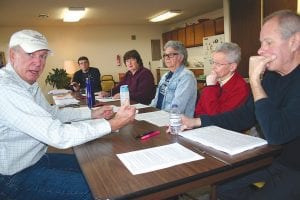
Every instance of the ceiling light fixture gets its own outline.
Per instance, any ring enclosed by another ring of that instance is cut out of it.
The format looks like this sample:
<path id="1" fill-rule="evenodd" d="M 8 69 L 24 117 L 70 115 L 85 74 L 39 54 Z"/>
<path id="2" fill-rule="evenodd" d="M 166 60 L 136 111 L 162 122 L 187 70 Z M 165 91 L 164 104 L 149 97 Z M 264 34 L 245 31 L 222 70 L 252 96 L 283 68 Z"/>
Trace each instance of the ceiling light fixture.
<path id="1" fill-rule="evenodd" d="M 166 20 L 176 16 L 182 14 L 182 11 L 180 10 L 168 10 L 170 11 L 166 11 L 158 15 L 151 18 L 150 19 L 151 22 L 158 22 Z"/>
<path id="2" fill-rule="evenodd" d="M 77 22 L 84 16 L 85 12 L 85 8 L 81 7 L 71 7 L 65 12 L 63 21 L 66 22 Z"/>

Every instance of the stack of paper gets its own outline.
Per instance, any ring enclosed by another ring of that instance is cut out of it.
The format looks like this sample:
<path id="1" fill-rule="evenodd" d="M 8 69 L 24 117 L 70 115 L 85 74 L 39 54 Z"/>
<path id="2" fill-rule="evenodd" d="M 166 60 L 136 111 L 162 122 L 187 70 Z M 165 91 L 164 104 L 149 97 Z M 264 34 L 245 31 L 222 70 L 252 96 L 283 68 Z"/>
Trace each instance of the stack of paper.
<path id="1" fill-rule="evenodd" d="M 160 111 L 156 111 L 152 112 L 143 113 L 136 115 L 135 119 L 138 120 L 144 120 L 155 125 L 160 127 L 164 126 L 168 126 L 169 124 L 169 113 L 165 111 L 161 110 Z"/>
<path id="2" fill-rule="evenodd" d="M 263 139 L 240 133 L 233 131 L 228 130 L 215 126 L 210 126 L 186 131 L 180 133 L 180 135 L 191 140 L 198 142 L 204 145 L 212 147 L 216 149 L 227 153 L 231 155 L 234 155 L 253 148 L 267 144 L 267 141 Z"/>
<path id="3" fill-rule="evenodd" d="M 56 89 L 49 91 L 48 94 L 54 94 L 52 95 L 62 94 L 71 93 L 72 91 L 71 90 L 61 89 Z"/>
<path id="4" fill-rule="evenodd" d="M 53 99 L 56 105 L 60 106 L 60 107 L 69 105 L 78 104 L 79 104 L 80 101 L 76 99 L 69 93 L 61 95 L 55 95 L 54 94 Z"/>
<path id="5" fill-rule="evenodd" d="M 117 156 L 123 163 L 133 175 L 149 172 L 173 166 L 180 164 L 189 162 L 205 158 L 200 155 L 192 151 L 177 143 L 151 148 L 121 154 L 117 154 Z"/>
<path id="6" fill-rule="evenodd" d="M 121 99 L 116 99 L 109 97 L 103 97 L 95 96 L 95 99 L 100 102 L 109 102 L 118 101 Z"/>

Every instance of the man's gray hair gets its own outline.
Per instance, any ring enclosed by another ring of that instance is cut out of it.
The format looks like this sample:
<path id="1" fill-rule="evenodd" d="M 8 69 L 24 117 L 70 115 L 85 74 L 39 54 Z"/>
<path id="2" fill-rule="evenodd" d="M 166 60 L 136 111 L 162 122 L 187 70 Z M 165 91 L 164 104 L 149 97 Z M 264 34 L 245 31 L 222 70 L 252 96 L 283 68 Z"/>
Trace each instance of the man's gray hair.
<path id="1" fill-rule="evenodd" d="M 177 51 L 178 53 L 179 51 L 179 54 L 183 55 L 184 58 L 183 59 L 182 64 L 187 65 L 187 61 L 188 55 L 187 51 L 183 43 L 179 41 L 175 41 L 171 40 L 167 42 L 164 46 L 164 50 L 165 50 L 170 47 Z"/>
<path id="2" fill-rule="evenodd" d="M 214 53 L 219 52 L 221 52 L 225 54 L 227 58 L 227 60 L 231 63 L 235 63 L 239 64 L 239 63 L 241 60 L 241 49 L 238 44 L 230 42 L 226 42 L 224 43 L 220 43 L 222 44 L 218 45 L 214 51 Z"/>
<path id="3" fill-rule="evenodd" d="M 277 18 L 280 32 L 283 39 L 287 39 L 291 37 L 294 34 L 298 32 L 300 32 L 300 15 L 290 10 L 279 10 L 281 11 L 277 11 L 271 14 L 264 19 L 263 24 L 274 18 Z"/>

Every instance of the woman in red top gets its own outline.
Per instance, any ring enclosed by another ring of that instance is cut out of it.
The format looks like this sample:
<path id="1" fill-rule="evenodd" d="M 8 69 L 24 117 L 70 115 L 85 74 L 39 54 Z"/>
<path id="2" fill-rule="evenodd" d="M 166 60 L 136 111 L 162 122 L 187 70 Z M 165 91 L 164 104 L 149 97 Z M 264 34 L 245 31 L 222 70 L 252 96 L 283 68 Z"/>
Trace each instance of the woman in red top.
<path id="1" fill-rule="evenodd" d="M 212 55 L 212 70 L 210 74 L 206 77 L 206 87 L 201 91 L 201 95 L 195 109 L 195 117 L 204 114 L 213 115 L 232 110 L 237 107 L 244 103 L 247 98 L 249 94 L 249 87 L 243 78 L 236 70 L 239 63 L 241 59 L 241 52 L 240 48 L 237 44 L 233 43 L 223 43 L 218 46 Z"/>

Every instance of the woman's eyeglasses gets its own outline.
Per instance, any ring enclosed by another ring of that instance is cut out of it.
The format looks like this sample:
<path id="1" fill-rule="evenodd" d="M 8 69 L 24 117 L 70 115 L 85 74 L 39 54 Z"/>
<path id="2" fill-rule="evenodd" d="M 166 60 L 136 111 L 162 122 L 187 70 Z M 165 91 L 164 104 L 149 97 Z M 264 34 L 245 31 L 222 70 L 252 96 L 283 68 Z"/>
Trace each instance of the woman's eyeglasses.
<path id="1" fill-rule="evenodd" d="M 165 57 L 169 58 L 172 58 L 180 53 L 170 53 L 168 54 L 163 54 L 163 58 L 167 58 Z"/>

